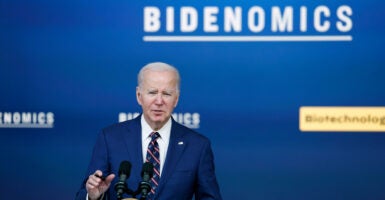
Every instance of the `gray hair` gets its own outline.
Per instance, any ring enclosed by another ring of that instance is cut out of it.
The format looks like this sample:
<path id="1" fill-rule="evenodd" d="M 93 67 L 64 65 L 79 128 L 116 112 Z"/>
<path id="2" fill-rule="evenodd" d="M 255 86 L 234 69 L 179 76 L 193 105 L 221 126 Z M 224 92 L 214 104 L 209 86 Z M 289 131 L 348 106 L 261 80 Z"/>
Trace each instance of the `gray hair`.
<path id="1" fill-rule="evenodd" d="M 180 91 L 180 80 L 181 82 L 180 76 L 178 70 L 174 67 L 166 63 L 160 62 L 154 62 L 146 65 L 139 71 L 138 78 L 138 85 L 141 89 L 144 78 L 144 72 L 149 70 L 150 71 L 158 71 L 156 72 L 170 71 L 175 73 L 176 83 L 176 89 L 178 94 Z"/>

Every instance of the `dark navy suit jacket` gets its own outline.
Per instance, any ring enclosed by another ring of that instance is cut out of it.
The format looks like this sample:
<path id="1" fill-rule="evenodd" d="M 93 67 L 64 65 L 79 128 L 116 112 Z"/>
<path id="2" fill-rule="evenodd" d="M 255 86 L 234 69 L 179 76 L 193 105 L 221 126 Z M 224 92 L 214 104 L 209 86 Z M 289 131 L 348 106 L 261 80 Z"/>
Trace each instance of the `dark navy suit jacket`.
<path id="1" fill-rule="evenodd" d="M 195 194 L 195 199 L 200 199 L 204 200 L 213 199 L 218 200 L 222 199 L 220 193 L 215 174 L 213 156 L 209 140 L 205 137 L 179 124 L 172 119 L 172 126 L 168 150 L 157 192 L 154 198 L 157 200 L 190 200 Z M 116 176 L 109 189 L 105 194 L 104 199 L 116 200 L 116 193 L 114 189 L 114 185 L 118 180 L 120 163 L 125 160 L 129 161 L 132 165 L 131 174 L 126 182 L 129 189 L 136 190 L 140 181 L 142 180 L 141 173 L 143 162 L 142 152 L 141 129 L 140 116 L 135 119 L 112 125 L 102 130 L 96 142 L 90 164 L 85 178 L 76 196 L 76 200 L 85 200 L 87 192 L 85 188 L 85 183 L 89 175 L 94 173 L 98 169 L 103 171 L 103 175 L 114 173 Z"/>

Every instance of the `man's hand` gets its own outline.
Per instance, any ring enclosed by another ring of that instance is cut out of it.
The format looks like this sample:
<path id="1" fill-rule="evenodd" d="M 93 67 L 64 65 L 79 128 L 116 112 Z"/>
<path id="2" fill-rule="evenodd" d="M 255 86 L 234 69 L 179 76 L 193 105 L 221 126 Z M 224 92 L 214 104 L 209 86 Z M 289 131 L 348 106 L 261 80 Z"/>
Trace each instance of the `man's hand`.
<path id="1" fill-rule="evenodd" d="M 104 176 L 100 170 L 96 170 L 94 174 L 90 175 L 86 183 L 86 189 L 90 200 L 96 200 L 100 198 L 103 193 L 107 191 L 107 190 L 110 186 L 111 182 L 115 177 L 115 175 L 113 174 L 108 175 L 103 181 L 101 177 Z"/>

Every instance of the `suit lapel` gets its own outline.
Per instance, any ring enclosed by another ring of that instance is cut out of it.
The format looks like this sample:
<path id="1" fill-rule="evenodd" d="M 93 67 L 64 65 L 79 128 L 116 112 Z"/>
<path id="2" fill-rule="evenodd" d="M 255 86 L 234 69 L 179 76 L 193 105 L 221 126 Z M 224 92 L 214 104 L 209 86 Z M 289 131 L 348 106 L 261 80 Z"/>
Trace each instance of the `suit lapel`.
<path id="1" fill-rule="evenodd" d="M 140 175 L 140 171 L 142 166 L 143 160 L 142 151 L 141 130 L 141 121 L 140 123 L 141 116 L 138 116 L 138 117 L 132 120 L 130 124 L 128 124 L 127 129 L 127 134 L 124 134 L 124 139 L 126 147 L 125 149 L 127 150 L 127 155 L 129 155 L 129 160 L 132 164 L 132 171 L 131 175 L 137 179 L 139 181 L 141 180 Z"/>
<path id="2" fill-rule="evenodd" d="M 165 161 L 160 181 L 158 188 L 158 191 L 156 196 L 158 196 L 169 177 L 175 169 L 176 166 L 187 144 L 186 141 L 184 141 L 183 137 L 184 133 L 181 133 L 177 123 L 173 120 L 172 121 L 172 125 L 170 137 L 169 146 L 167 152 L 166 161 Z"/>

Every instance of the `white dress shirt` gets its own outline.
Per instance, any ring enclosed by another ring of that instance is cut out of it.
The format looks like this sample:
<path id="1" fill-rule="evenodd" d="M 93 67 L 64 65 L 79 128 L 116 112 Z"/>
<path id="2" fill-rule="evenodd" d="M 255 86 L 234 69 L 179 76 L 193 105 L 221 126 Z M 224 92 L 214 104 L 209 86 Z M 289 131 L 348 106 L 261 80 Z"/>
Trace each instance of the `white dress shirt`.
<path id="1" fill-rule="evenodd" d="M 144 118 L 143 114 L 141 117 L 141 123 L 142 131 L 141 136 L 142 134 L 142 150 L 143 160 L 145 163 L 147 152 L 148 146 L 151 141 L 151 139 L 150 134 L 153 132 L 157 132 L 161 135 L 160 136 L 157 140 L 159 147 L 160 168 L 160 174 L 162 174 L 162 172 L 167 153 L 170 137 L 172 121 L 171 118 L 167 121 L 165 125 L 159 130 L 158 131 L 154 131 L 149 125 Z"/>

